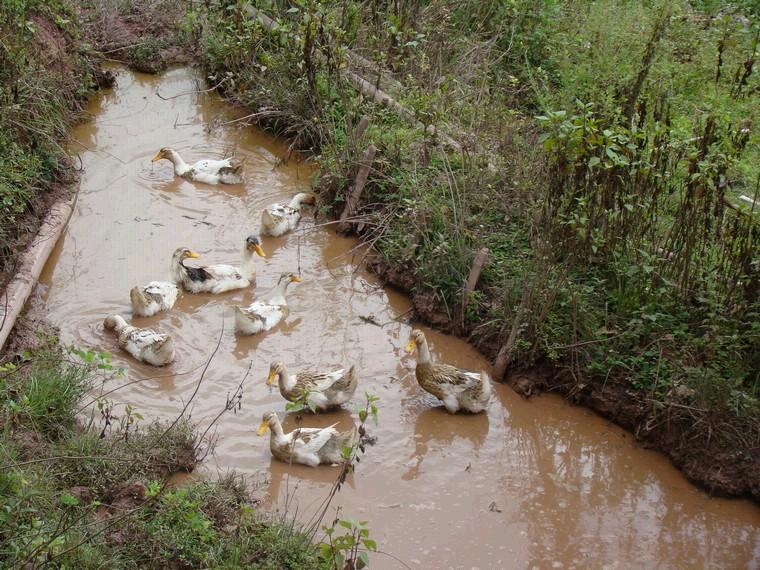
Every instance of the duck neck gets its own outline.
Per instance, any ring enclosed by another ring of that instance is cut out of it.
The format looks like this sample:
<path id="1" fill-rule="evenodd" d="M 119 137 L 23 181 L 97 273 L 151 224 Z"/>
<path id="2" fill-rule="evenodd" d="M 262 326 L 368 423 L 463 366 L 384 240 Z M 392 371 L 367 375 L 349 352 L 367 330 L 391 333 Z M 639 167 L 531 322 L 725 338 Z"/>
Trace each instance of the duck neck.
<path id="1" fill-rule="evenodd" d="M 123 317 L 117 315 L 116 320 L 116 325 L 114 330 L 115 330 L 117 334 L 120 334 L 128 325 L 129 324 L 125 321 Z"/>
<path id="2" fill-rule="evenodd" d="M 256 276 L 256 269 L 254 261 L 254 253 L 250 251 L 245 246 L 243 250 L 243 255 L 241 267 L 241 271 L 244 277 L 251 279 Z"/>
<path id="3" fill-rule="evenodd" d="M 417 360 L 418 364 L 431 364 L 431 358 L 427 341 L 426 339 L 422 339 L 424 340 L 418 344 L 418 358 Z"/>
<path id="4" fill-rule="evenodd" d="M 302 204 L 306 201 L 311 201 L 311 194 L 307 193 L 298 193 L 293 197 L 289 203 L 289 207 L 300 211 Z"/>
<path id="5" fill-rule="evenodd" d="M 279 384 L 281 391 L 288 392 L 292 391 L 295 387 L 297 382 L 295 375 L 288 375 L 287 371 L 284 366 L 279 373 Z"/>
<path id="6" fill-rule="evenodd" d="M 270 426 L 272 437 L 275 442 L 281 442 L 284 438 L 284 434 L 279 418 L 273 422 Z"/>
<path id="7" fill-rule="evenodd" d="M 167 159 L 172 162 L 174 166 L 175 175 L 182 176 L 190 170 L 190 167 L 175 150 L 169 150 Z"/>
<path id="8" fill-rule="evenodd" d="M 171 275 L 174 282 L 178 283 L 182 282 L 187 274 L 186 268 L 181 260 L 177 260 L 172 262 L 171 269 Z"/>
<path id="9" fill-rule="evenodd" d="M 290 282 L 289 280 L 282 280 L 275 285 L 272 289 L 267 297 L 269 302 L 275 305 L 286 305 L 285 293 Z"/>

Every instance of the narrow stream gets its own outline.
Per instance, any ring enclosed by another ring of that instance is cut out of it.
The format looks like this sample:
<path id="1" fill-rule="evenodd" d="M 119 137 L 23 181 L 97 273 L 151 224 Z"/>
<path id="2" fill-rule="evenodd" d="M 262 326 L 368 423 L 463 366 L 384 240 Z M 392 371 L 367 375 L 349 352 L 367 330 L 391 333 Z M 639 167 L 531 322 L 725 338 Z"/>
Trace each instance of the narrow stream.
<path id="1" fill-rule="evenodd" d="M 103 330 L 102 319 L 113 312 L 130 318 L 129 288 L 168 275 L 169 258 L 176 247 L 187 246 L 203 254 L 200 263 L 238 262 L 244 237 L 258 230 L 261 208 L 310 187 L 310 166 L 286 158 L 286 144 L 255 129 L 228 122 L 243 115 L 212 94 L 176 95 L 204 88 L 198 72 L 181 68 L 157 77 L 119 70 L 117 86 L 93 98 L 88 109 L 92 119 L 71 130 L 85 169 L 75 215 L 45 269 L 31 310 L 60 327 L 63 342 L 114 352 L 115 365 L 126 368 L 125 377 L 111 382 L 107 389 L 143 377 L 154 378 L 128 386 L 112 395 L 118 402 L 129 402 L 148 419 L 175 417 L 198 384 L 200 366 L 210 357 L 221 335 L 221 343 L 192 407 L 192 419 L 204 425 L 220 412 L 252 363 L 239 412 L 225 414 L 216 427 L 218 442 L 201 469 L 204 475 L 234 469 L 263 484 L 258 492 L 269 506 L 283 510 L 288 496 L 288 512 L 308 521 L 327 492 L 337 469 L 288 466 L 271 458 L 267 439 L 254 434 L 263 412 L 284 411 L 284 400 L 265 381 L 270 361 L 283 360 L 293 371 L 310 366 L 327 368 L 356 363 L 361 372 L 356 404 L 365 390 L 380 396 L 379 424 L 371 431 L 378 438 L 334 502 L 348 516 L 367 520 L 380 548 L 415 568 L 760 567 L 760 509 L 750 502 L 712 499 L 690 484 L 662 455 L 639 448 L 627 433 L 590 412 L 549 394 L 526 401 L 500 384 L 486 415 L 450 416 L 417 386 L 413 372 L 414 361 L 402 355 L 411 328 L 403 316 L 410 306 L 407 297 L 379 286 L 375 278 L 356 268 L 364 252 L 353 239 L 339 238 L 305 218 L 302 231 L 278 238 L 263 238 L 267 259 L 259 259 L 257 293 L 271 287 L 281 271 L 302 271 L 303 282 L 289 288 L 290 317 L 276 329 L 258 337 L 235 338 L 230 305 L 250 302 L 255 290 L 233 292 L 218 296 L 185 294 L 171 312 L 133 321 L 174 335 L 178 361 L 163 370 L 144 366 L 119 352 L 114 338 Z M 231 152 L 246 160 L 246 185 L 213 187 L 175 179 L 168 161 L 152 164 L 151 158 L 162 145 L 175 148 L 189 161 Z M 426 329 L 434 357 L 476 370 L 489 364 L 462 341 Z M 306 426 L 350 425 L 356 416 L 348 410 L 305 419 Z M 404 568 L 392 557 L 375 553 L 372 568 Z M 286 419 L 285 429 L 295 427 L 293 418 Z"/>

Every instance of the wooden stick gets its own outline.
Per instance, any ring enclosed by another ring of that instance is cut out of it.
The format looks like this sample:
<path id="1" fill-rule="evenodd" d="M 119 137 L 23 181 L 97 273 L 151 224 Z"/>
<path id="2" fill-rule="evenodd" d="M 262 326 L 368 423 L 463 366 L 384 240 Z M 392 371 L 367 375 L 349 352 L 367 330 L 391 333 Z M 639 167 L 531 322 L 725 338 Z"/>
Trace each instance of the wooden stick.
<path id="1" fill-rule="evenodd" d="M 494 363 L 494 379 L 501 381 L 503 380 L 511 360 L 513 348 L 523 324 L 523 318 L 530 304 L 531 298 L 531 288 L 526 286 L 523 290 L 521 301 L 516 313 L 510 332 L 508 339 L 500 349 Z"/>
<path id="2" fill-rule="evenodd" d="M 461 301 L 460 314 L 454 329 L 461 333 L 464 325 L 465 317 L 465 313 L 470 294 L 475 290 L 482 270 L 488 260 L 489 251 L 487 247 L 482 247 L 477 253 L 473 261 L 469 275 L 462 293 Z"/>
<path id="3" fill-rule="evenodd" d="M 369 120 L 367 116 L 363 115 L 354 130 L 351 140 L 352 153 L 359 140 L 366 130 L 369 124 Z"/>
<path id="4" fill-rule="evenodd" d="M 366 183 L 370 169 L 376 153 L 378 149 L 371 143 L 364 152 L 353 186 L 349 194 L 346 205 L 340 217 L 338 227 L 338 232 L 343 233 L 349 231 L 351 223 L 346 220 L 355 213 L 357 205 L 364 187 Z"/>

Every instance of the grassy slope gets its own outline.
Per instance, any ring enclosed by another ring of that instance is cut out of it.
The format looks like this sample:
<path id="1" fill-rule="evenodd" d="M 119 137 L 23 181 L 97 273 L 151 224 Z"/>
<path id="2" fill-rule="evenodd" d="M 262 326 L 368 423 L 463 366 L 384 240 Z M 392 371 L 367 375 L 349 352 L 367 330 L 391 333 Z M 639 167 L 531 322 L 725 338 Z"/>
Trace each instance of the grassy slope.
<path id="1" fill-rule="evenodd" d="M 177 488 L 166 487 L 172 473 L 191 471 L 198 461 L 196 434 L 187 420 L 172 426 L 160 424 L 141 425 L 139 414 L 130 409 L 117 407 L 105 400 L 91 406 L 96 421 L 76 414 L 96 375 L 109 365 L 100 355 L 84 354 L 93 364 L 85 365 L 52 344 L 0 368 L 0 559 L 0 565 L 11 568 L 51 561 L 63 567 L 163 568 L 171 561 L 179 567 L 239 567 L 308 569 L 321 567 L 311 541 L 287 525 L 270 521 L 257 512 L 244 482 L 232 474 L 214 482 L 196 482 Z"/>
<path id="2" fill-rule="evenodd" d="M 463 333 L 492 357 L 506 344 L 512 369 L 545 366 L 542 383 L 589 404 L 663 448 L 693 478 L 721 493 L 758 493 L 758 470 L 750 452 L 760 439 L 758 317 L 757 217 L 734 210 L 737 195 L 757 192 L 758 134 L 749 126 L 758 118 L 758 74 L 748 73 L 759 30 L 750 3 L 731 10 L 721 3 L 586 1 L 539 2 L 402 2 L 374 13 L 353 2 L 305 3 L 298 8 L 278 2 L 257 3 L 283 25 L 271 34 L 233 3 L 216 13 L 189 12 L 184 31 L 202 51 L 212 82 L 224 80 L 228 96 L 259 111 L 261 123 L 293 138 L 294 146 L 316 150 L 323 168 L 320 184 L 325 205 L 339 214 L 361 150 L 371 142 L 379 151 L 362 198 L 363 238 L 374 244 L 383 258 L 378 268 L 391 282 L 410 290 L 422 318 L 448 329 L 460 312 L 460 292 L 475 252 L 485 244 L 492 256 L 464 312 Z M 428 134 L 355 93 L 338 75 L 345 63 L 341 46 L 350 46 L 377 62 L 405 86 L 365 73 L 411 108 L 422 123 L 442 126 L 464 144 L 466 153 L 444 152 Z M 362 114 L 371 124 L 359 142 L 350 135 Z"/>
<path id="3" fill-rule="evenodd" d="M 60 1 L 12 0 L 0 5 L 0 146 L 3 150 L 0 156 L 0 268 L 3 272 L 11 270 L 17 249 L 24 247 L 26 241 L 36 228 L 37 218 L 43 215 L 52 192 L 70 184 L 74 179 L 67 155 L 59 144 L 65 136 L 67 127 L 75 116 L 86 96 L 97 84 L 99 75 L 93 61 L 80 46 L 78 31 L 69 4 Z"/>

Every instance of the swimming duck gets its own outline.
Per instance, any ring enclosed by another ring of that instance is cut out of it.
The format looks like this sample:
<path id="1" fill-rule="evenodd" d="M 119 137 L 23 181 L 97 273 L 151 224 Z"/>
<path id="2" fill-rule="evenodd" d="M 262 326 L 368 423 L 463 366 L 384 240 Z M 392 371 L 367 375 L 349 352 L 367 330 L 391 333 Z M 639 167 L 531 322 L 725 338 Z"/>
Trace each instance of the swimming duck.
<path id="1" fill-rule="evenodd" d="M 256 269 L 253 260 L 253 253 L 265 257 L 259 238 L 252 235 L 246 238 L 243 253 L 243 259 L 241 268 L 222 264 L 199 267 L 188 267 L 183 264 L 184 260 L 190 258 L 200 258 L 199 254 L 187 248 L 178 248 L 173 255 L 171 265 L 172 278 L 186 290 L 193 293 L 208 292 L 216 294 L 235 289 L 248 287 L 255 282 Z"/>
<path id="2" fill-rule="evenodd" d="M 148 317 L 154 315 L 159 312 L 171 309 L 174 305 L 178 297 L 179 289 L 175 283 L 160 281 L 153 281 L 142 287 L 135 286 L 130 291 L 130 297 L 134 315 Z"/>
<path id="3" fill-rule="evenodd" d="M 312 193 L 297 193 L 288 204 L 276 203 L 263 210 L 261 220 L 262 234 L 272 236 L 280 236 L 294 229 L 298 223 L 301 217 L 301 208 L 303 204 L 315 204 L 316 200 L 316 196 Z"/>
<path id="4" fill-rule="evenodd" d="M 416 329 L 411 332 L 410 339 L 405 348 L 406 352 L 411 353 L 417 348 L 419 352 L 415 373 L 419 385 L 425 390 L 441 400 L 449 413 L 455 413 L 461 410 L 473 413 L 484 411 L 491 397 L 492 389 L 490 377 L 485 371 L 478 373 L 465 370 L 446 364 L 436 364 L 432 362 L 426 338 L 422 331 Z"/>
<path id="5" fill-rule="evenodd" d="M 287 463 L 298 463 L 314 467 L 323 464 L 334 464 L 339 463 L 343 460 L 342 453 L 343 448 L 352 446 L 356 440 L 356 429 L 340 432 L 335 428 L 336 424 L 323 428 L 299 428 L 289 433 L 284 433 L 279 419 L 276 413 L 270 412 L 264 415 L 257 432 L 260 437 L 271 429 L 270 442 L 270 449 L 273 456 Z"/>
<path id="6" fill-rule="evenodd" d="M 175 357 L 175 350 L 171 336 L 148 329 L 142 329 L 129 325 L 120 315 L 110 315 L 104 321 L 104 327 L 108 330 L 114 330 L 118 336 L 118 343 L 120 348 L 139 360 L 155 366 L 161 366 L 171 363 Z"/>
<path id="7" fill-rule="evenodd" d="M 281 396 L 290 401 L 295 401 L 300 398 L 304 398 L 315 405 L 317 410 L 322 411 L 339 406 L 349 401 L 355 392 L 358 382 L 357 374 L 353 364 L 348 370 L 342 369 L 327 373 L 316 371 L 304 371 L 294 375 L 289 375 L 283 362 L 273 362 L 270 367 L 267 384 L 272 385 L 277 377 Z"/>
<path id="8" fill-rule="evenodd" d="M 277 284 L 264 297 L 263 301 L 255 301 L 245 309 L 238 306 L 233 307 L 235 319 L 235 329 L 239 334 L 251 335 L 270 330 L 284 318 L 288 315 L 289 311 L 285 297 L 286 289 L 291 282 L 301 282 L 301 278 L 297 274 L 285 272 L 281 274 Z"/>
<path id="9" fill-rule="evenodd" d="M 170 148 L 161 148 L 152 159 L 152 163 L 164 159 L 173 162 L 175 176 L 183 177 L 189 180 L 213 184 L 237 184 L 243 182 L 242 173 L 242 163 L 237 159 L 233 157 L 221 160 L 203 159 L 189 166 L 176 151 Z"/>

